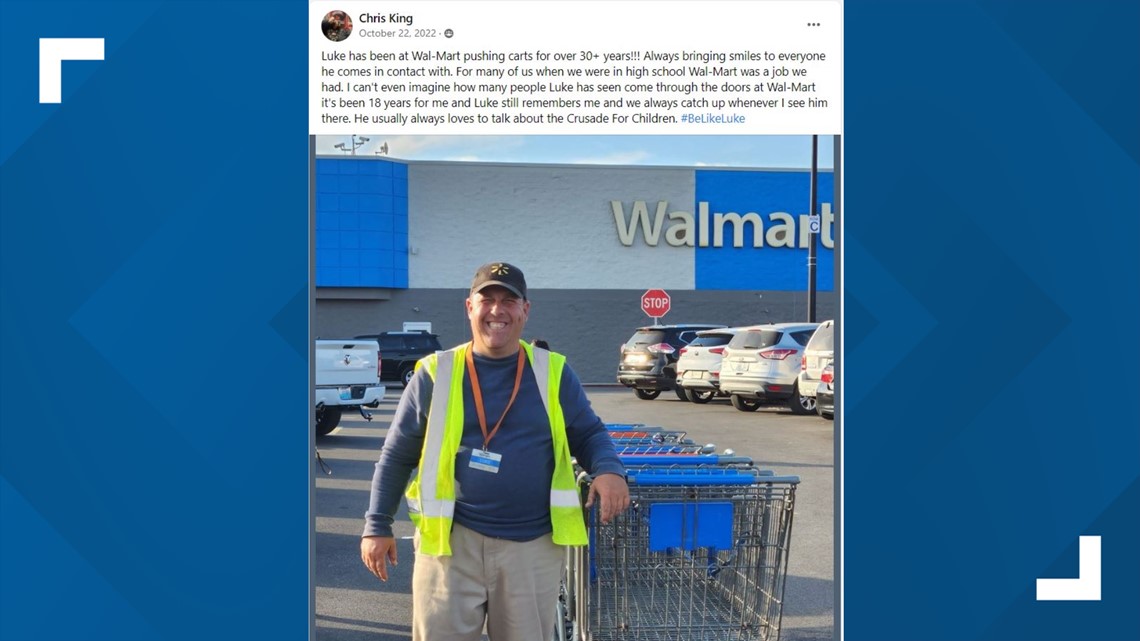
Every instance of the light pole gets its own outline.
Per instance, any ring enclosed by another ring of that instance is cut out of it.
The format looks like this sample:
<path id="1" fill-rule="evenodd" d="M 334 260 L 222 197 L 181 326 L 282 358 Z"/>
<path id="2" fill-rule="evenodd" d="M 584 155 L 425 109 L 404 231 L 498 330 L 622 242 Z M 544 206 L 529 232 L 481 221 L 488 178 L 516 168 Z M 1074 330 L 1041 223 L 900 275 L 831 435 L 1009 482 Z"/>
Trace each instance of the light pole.
<path id="1" fill-rule="evenodd" d="M 351 135 L 351 141 L 350 146 L 343 142 L 341 143 L 337 143 L 334 147 L 341 150 L 347 154 L 356 155 L 356 149 L 368 142 L 370 138 L 361 136 L 359 138 L 355 135 Z"/>
<path id="2" fill-rule="evenodd" d="M 813 229 L 809 234 L 808 261 L 808 322 L 816 322 L 816 299 L 817 295 L 816 282 L 817 243 L 818 235 Z M 812 135 L 812 159 L 810 179 L 810 195 L 809 199 L 810 215 L 811 219 L 818 215 L 818 135 Z"/>

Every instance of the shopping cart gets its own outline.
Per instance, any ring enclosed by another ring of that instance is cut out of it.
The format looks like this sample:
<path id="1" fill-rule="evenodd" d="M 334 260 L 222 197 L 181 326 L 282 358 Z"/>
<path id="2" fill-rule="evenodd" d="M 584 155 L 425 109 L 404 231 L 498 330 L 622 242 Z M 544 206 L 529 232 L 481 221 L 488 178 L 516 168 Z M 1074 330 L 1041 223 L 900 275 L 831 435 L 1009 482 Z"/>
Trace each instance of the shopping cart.
<path id="1" fill-rule="evenodd" d="M 716 446 L 711 444 L 705 445 L 677 443 L 663 444 L 626 444 L 619 442 L 614 442 L 615 451 L 625 464 L 625 457 L 636 456 L 665 456 L 711 454 L 716 451 Z"/>
<path id="2" fill-rule="evenodd" d="M 615 444 L 668 444 L 673 443 L 690 444 L 694 442 L 686 437 L 686 432 L 658 429 L 653 430 L 609 430 L 608 434 Z"/>
<path id="3" fill-rule="evenodd" d="M 616 430 L 647 430 L 645 429 L 653 430 L 664 429 L 659 427 L 648 427 L 642 423 L 605 423 L 606 428 L 611 431 Z"/>
<path id="4" fill-rule="evenodd" d="M 618 457 L 626 468 L 644 466 L 656 467 L 669 466 L 699 466 L 708 467 L 735 464 L 751 465 L 753 462 L 751 458 L 725 454 L 714 454 L 715 446 L 691 447 L 676 446 L 672 447 L 638 447 L 618 448 Z"/>
<path id="5" fill-rule="evenodd" d="M 651 466 L 628 469 L 631 507 L 606 525 L 597 520 L 596 507 L 587 514 L 590 548 L 570 548 L 562 603 L 566 638 L 576 641 L 647 640 L 689 641 L 693 640 L 776 641 L 779 636 L 797 477 L 783 476 L 739 466 L 663 467 Z M 582 492 L 588 491 L 589 476 L 581 474 Z"/>

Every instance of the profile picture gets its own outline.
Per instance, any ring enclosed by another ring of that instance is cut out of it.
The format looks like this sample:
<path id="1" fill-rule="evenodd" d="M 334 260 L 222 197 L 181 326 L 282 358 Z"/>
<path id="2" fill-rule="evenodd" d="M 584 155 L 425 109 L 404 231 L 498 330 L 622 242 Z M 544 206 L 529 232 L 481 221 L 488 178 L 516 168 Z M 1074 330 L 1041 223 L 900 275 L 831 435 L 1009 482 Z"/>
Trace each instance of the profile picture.
<path id="1" fill-rule="evenodd" d="M 349 37 L 353 29 L 352 20 L 346 12 L 339 10 L 334 10 L 327 13 L 322 20 L 321 27 L 323 34 L 330 40 L 336 42 L 342 41 Z"/>

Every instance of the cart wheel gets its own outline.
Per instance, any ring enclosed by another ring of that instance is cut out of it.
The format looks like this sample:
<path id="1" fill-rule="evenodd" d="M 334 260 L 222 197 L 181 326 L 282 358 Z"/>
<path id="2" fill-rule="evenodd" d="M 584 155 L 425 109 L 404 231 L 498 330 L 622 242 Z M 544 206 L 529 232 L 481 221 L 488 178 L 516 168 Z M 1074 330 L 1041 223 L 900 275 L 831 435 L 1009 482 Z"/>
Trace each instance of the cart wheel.
<path id="1" fill-rule="evenodd" d="M 560 597 L 556 607 L 556 615 L 554 633 L 553 638 L 559 641 L 572 641 L 571 632 L 571 626 L 566 613 L 566 606 Z"/>
<path id="2" fill-rule="evenodd" d="M 740 411 L 749 412 L 753 412 L 760 408 L 760 402 L 755 399 L 746 399 L 734 393 L 731 397 L 731 402 L 734 408 Z"/>

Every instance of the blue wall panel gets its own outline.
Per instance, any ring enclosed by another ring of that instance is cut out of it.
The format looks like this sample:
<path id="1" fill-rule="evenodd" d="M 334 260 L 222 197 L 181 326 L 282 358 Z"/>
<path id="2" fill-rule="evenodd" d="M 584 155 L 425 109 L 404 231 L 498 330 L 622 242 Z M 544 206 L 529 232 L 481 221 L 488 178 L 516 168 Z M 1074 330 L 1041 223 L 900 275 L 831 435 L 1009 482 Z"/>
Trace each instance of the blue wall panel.
<path id="1" fill-rule="evenodd" d="M 377 159 L 317 159 L 316 191 L 317 223 L 316 235 L 317 255 L 317 285 L 324 287 L 372 287 L 407 288 L 407 170 L 405 165 Z"/>
<path id="2" fill-rule="evenodd" d="M 724 247 L 696 247 L 696 288 L 706 290 L 755 290 L 806 291 L 808 287 L 807 261 L 808 249 L 782 247 L 753 247 L 753 225 L 747 223 L 744 227 L 743 247 L 732 247 L 731 224 L 725 227 Z M 699 216 L 699 202 L 708 202 L 709 236 L 712 243 L 713 212 L 745 214 L 752 212 L 758 213 L 766 231 L 773 225 L 768 216 L 774 212 L 787 212 L 796 220 L 796 235 L 799 235 L 799 216 L 810 211 L 810 172 L 758 172 L 697 170 L 696 175 L 696 201 L 693 211 L 694 216 Z M 834 287 L 833 250 L 823 247 L 820 234 L 817 241 L 817 290 L 832 291 Z M 819 172 L 818 200 L 819 204 L 834 202 L 833 173 Z"/>

